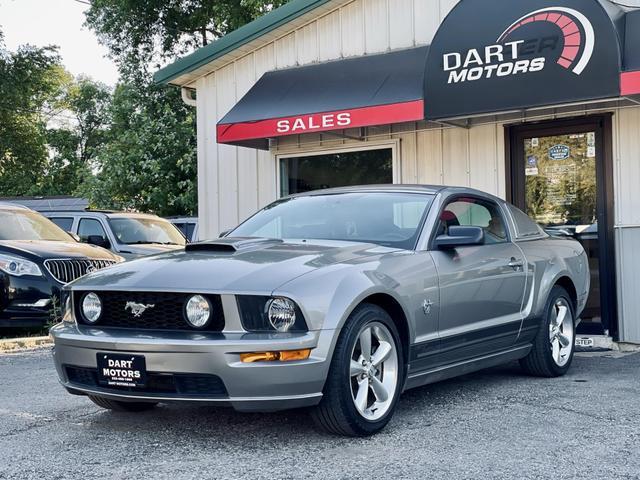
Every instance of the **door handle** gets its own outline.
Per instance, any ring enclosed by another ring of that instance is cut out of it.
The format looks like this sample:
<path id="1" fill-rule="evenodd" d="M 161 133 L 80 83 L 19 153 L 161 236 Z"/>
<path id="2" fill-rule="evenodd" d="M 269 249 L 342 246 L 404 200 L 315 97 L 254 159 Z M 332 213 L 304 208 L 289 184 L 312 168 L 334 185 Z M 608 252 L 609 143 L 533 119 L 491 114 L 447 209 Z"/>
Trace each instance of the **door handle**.
<path id="1" fill-rule="evenodd" d="M 507 265 L 515 270 L 518 270 L 524 266 L 524 264 L 523 260 L 516 259 L 515 257 L 512 257 L 510 261 Z"/>

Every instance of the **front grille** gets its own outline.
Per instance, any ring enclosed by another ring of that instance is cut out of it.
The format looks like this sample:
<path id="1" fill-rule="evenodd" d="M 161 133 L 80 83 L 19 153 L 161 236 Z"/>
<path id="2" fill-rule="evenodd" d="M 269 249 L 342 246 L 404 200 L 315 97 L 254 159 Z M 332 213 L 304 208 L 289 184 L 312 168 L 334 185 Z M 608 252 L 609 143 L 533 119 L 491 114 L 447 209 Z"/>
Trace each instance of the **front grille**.
<path id="1" fill-rule="evenodd" d="M 204 295 L 212 306 L 211 317 L 208 324 L 204 328 L 196 329 L 190 326 L 185 319 L 184 309 L 186 301 L 194 294 L 176 293 L 103 291 L 94 292 L 99 296 L 102 303 L 102 314 L 96 323 L 91 324 L 85 321 L 81 312 L 81 302 L 85 293 L 76 291 L 74 295 L 76 318 L 79 323 L 104 327 L 140 329 L 192 331 L 219 332 L 223 330 L 225 322 L 220 295 Z M 128 302 L 148 306 L 137 318 L 131 307 L 127 307 Z"/>
<path id="2" fill-rule="evenodd" d="M 224 398 L 228 395 L 225 385 L 217 375 L 206 375 L 147 372 L 147 384 L 143 387 L 106 386 L 99 384 L 96 369 L 66 365 L 64 368 L 69 382 L 73 385 L 106 391 L 133 392 L 196 397 L 200 396 Z"/>
<path id="3" fill-rule="evenodd" d="M 113 260 L 93 259 L 48 259 L 43 262 L 48 271 L 58 282 L 66 284 L 84 275 L 103 268 L 116 264 L 117 262 Z"/>

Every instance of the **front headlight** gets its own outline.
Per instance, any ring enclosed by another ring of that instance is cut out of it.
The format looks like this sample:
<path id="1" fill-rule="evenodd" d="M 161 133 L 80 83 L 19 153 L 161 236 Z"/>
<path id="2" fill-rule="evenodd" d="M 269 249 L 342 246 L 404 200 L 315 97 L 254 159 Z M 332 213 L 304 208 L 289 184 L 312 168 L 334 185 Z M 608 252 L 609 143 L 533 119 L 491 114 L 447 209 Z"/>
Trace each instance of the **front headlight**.
<path id="1" fill-rule="evenodd" d="M 300 309 L 293 300 L 285 297 L 252 296 L 246 295 L 237 295 L 237 302 L 242 324 L 245 330 L 251 332 L 304 332 L 308 331 L 307 325 Z"/>
<path id="2" fill-rule="evenodd" d="M 4 254 L 0 254 L 0 270 L 1 270 L 10 275 L 17 276 L 29 275 L 34 276 L 42 276 L 42 272 L 40 268 L 37 264 L 22 257 Z"/>
<path id="3" fill-rule="evenodd" d="M 188 323 L 195 328 L 203 328 L 208 322 L 211 316 L 211 307 L 208 300 L 201 295 L 194 295 L 190 297 L 185 306 L 185 315 Z"/>
<path id="4" fill-rule="evenodd" d="M 82 315 L 88 324 L 93 324 L 98 321 L 101 315 L 102 311 L 102 304 L 100 299 L 96 293 L 90 292 L 85 295 L 81 302 Z"/>
<path id="5" fill-rule="evenodd" d="M 276 330 L 280 332 L 287 332 L 295 323 L 296 318 L 295 305 L 290 299 L 282 297 L 276 297 L 268 302 L 267 313 L 268 318 L 271 325 Z"/>

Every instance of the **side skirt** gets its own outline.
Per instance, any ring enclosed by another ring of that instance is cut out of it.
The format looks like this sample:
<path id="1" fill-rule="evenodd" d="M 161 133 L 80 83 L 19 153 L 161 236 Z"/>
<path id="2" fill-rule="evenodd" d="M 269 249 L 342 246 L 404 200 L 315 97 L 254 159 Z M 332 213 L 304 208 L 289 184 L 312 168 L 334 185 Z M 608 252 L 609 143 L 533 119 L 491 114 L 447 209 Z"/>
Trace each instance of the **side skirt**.
<path id="1" fill-rule="evenodd" d="M 525 344 L 500 352 L 456 363 L 435 368 L 417 373 L 410 374 L 406 381 L 404 389 L 405 390 L 463 375 L 502 364 L 525 357 L 532 348 L 532 344 Z"/>

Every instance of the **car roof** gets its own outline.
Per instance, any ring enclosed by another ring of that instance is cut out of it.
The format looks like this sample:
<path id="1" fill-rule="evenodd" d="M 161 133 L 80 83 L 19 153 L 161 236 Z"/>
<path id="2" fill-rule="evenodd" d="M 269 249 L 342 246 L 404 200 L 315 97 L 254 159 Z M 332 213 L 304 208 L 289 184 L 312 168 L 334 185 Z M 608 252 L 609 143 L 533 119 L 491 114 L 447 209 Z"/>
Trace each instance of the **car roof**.
<path id="1" fill-rule="evenodd" d="M 31 211 L 33 210 L 27 207 L 16 203 L 8 202 L 0 202 L 0 209 L 7 210 L 22 210 Z"/>
<path id="2" fill-rule="evenodd" d="M 468 187 L 438 185 L 406 184 L 386 184 L 382 185 L 366 185 L 341 187 L 312 191 L 291 195 L 291 197 L 313 196 L 328 195 L 347 193 L 375 193 L 379 192 L 384 193 L 417 193 L 434 195 L 439 193 L 452 194 L 461 194 L 476 195 L 491 198 L 497 201 L 503 202 L 503 200 L 489 193 Z"/>
<path id="3" fill-rule="evenodd" d="M 152 218 L 156 219 L 163 218 L 153 214 L 144 213 L 128 212 L 115 212 L 106 214 L 107 217 L 112 218 L 125 218 L 129 217 L 136 218 Z"/>
<path id="4" fill-rule="evenodd" d="M 47 216 L 78 216 L 97 217 L 120 218 L 132 217 L 137 218 L 163 218 L 153 214 L 130 212 L 122 212 L 106 210 L 62 210 L 58 211 L 50 211 L 42 212 Z"/>

